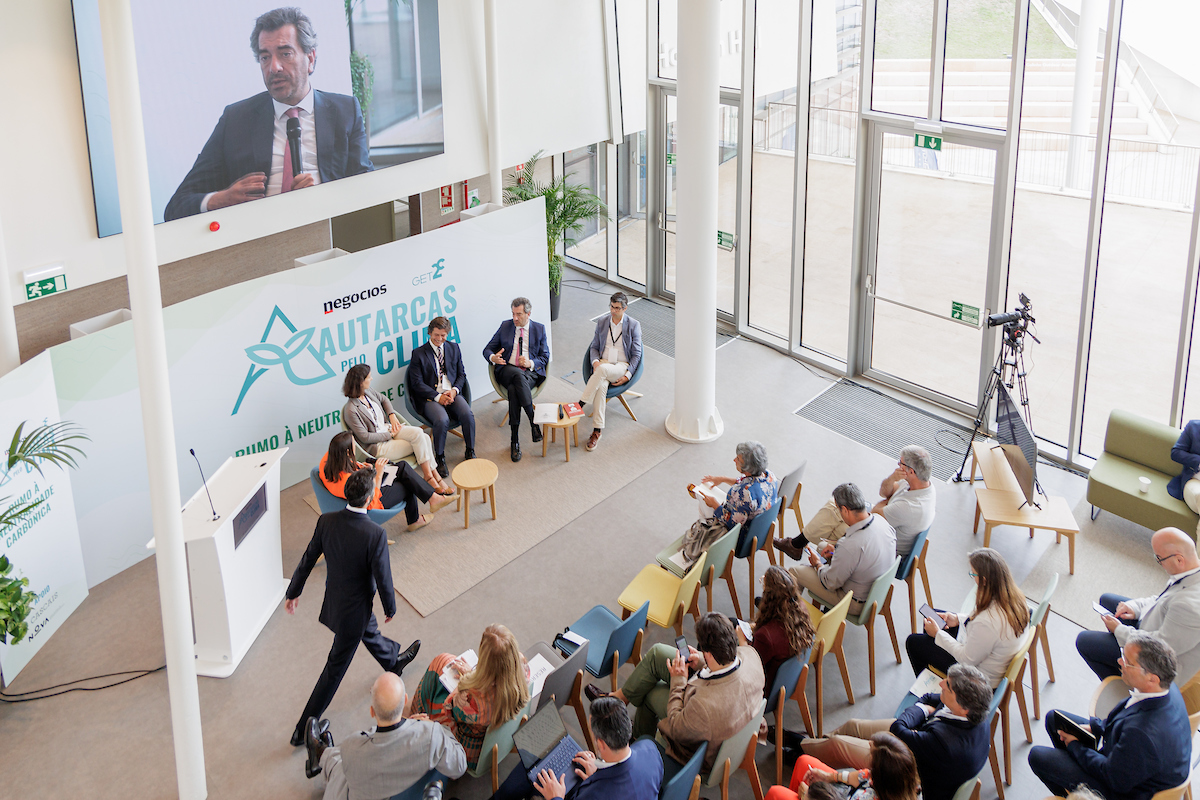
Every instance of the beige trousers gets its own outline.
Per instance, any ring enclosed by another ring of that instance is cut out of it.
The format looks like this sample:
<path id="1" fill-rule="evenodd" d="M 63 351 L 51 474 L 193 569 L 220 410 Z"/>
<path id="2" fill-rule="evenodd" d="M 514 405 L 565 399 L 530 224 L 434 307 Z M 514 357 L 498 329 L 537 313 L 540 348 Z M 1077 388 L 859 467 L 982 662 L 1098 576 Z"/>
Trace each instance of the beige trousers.
<path id="1" fill-rule="evenodd" d="M 803 589 L 807 589 L 814 598 L 831 607 L 839 602 L 847 593 L 846 589 L 832 590 L 826 589 L 821 582 L 816 569 L 807 565 L 789 568 L 788 571 L 799 586 Z M 864 603 L 852 598 L 847 615 L 854 616 L 861 613 Z"/>
<path id="2" fill-rule="evenodd" d="M 803 752 L 818 759 L 833 769 L 869 769 L 870 737 L 875 733 L 888 731 L 894 720 L 863 720 L 851 719 L 839 727 L 828 737 L 817 739 L 805 739 L 802 743 Z"/>
<path id="3" fill-rule="evenodd" d="M 606 394 L 611 382 L 622 379 L 628 369 L 628 364 L 623 362 L 611 363 L 601 361 L 596 367 L 582 394 L 582 401 L 589 404 L 593 424 L 596 429 L 603 429 L 605 424 Z"/>
<path id="4" fill-rule="evenodd" d="M 814 544 L 818 544 L 822 541 L 835 541 L 841 538 L 847 530 L 847 526 L 842 519 L 832 499 L 831 499 L 817 511 L 804 527 L 803 534 L 808 541 Z"/>
<path id="5" fill-rule="evenodd" d="M 419 426 L 405 425 L 391 440 L 378 443 L 376 457 L 386 458 L 390 461 L 399 461 L 405 457 L 410 455 L 414 455 L 419 465 L 432 462 L 434 458 L 431 439 Z"/>

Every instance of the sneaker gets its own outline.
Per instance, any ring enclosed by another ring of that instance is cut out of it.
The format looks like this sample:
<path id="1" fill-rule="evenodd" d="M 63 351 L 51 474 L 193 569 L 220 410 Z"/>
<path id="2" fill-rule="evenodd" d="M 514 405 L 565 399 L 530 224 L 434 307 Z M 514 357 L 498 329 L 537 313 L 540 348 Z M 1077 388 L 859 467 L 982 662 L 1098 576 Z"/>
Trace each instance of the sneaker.
<path id="1" fill-rule="evenodd" d="M 585 445 L 585 450 L 589 452 L 594 451 L 598 445 L 602 434 L 602 430 L 597 428 L 592 433 Z"/>

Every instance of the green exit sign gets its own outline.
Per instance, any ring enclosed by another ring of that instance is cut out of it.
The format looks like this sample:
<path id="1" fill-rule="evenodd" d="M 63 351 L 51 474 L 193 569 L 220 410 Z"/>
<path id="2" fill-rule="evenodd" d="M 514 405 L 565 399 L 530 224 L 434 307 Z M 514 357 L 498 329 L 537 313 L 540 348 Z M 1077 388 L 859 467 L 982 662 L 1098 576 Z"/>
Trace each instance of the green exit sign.
<path id="1" fill-rule="evenodd" d="M 925 134 L 917 133 L 915 136 L 915 147 L 940 151 L 942 148 L 942 138 Z"/>
<path id="2" fill-rule="evenodd" d="M 733 233 L 718 230 L 718 247 L 723 249 L 730 250 L 734 249 L 735 237 Z"/>
<path id="3" fill-rule="evenodd" d="M 33 300 L 51 294 L 66 290 L 66 283 L 64 275 L 59 275 L 54 277 L 36 281 L 26 284 L 27 300 Z"/>
<path id="4" fill-rule="evenodd" d="M 980 308 L 957 302 L 952 302 L 951 319 L 958 320 L 971 325 L 978 326 L 980 318 Z"/>
<path id="5" fill-rule="evenodd" d="M 667 153 L 666 156 L 668 166 L 672 166 L 676 165 L 676 153 Z"/>

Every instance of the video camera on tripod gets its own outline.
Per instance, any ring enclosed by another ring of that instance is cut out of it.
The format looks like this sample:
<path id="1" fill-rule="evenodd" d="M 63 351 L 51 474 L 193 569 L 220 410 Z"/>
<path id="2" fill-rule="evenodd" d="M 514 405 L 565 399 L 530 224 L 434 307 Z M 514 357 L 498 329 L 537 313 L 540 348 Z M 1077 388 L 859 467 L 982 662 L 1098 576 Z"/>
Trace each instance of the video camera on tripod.
<path id="1" fill-rule="evenodd" d="M 1028 331 L 1028 326 L 1036 321 L 1032 314 L 1032 301 L 1023 293 L 1019 293 L 1019 306 L 1010 312 L 992 314 L 987 317 L 987 324 L 989 328 L 1003 325 L 1003 333 L 1006 344 L 1018 351 L 1022 348 L 1021 339 L 1027 334 L 1036 342 L 1040 341 Z"/>

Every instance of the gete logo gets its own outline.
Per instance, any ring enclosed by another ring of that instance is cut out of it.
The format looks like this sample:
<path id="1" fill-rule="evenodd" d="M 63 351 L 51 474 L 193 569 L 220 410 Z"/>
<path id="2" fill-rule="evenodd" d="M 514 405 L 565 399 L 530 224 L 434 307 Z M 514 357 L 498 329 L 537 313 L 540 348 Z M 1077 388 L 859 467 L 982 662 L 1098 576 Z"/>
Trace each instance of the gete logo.
<path id="1" fill-rule="evenodd" d="M 412 284 L 415 286 L 422 284 L 431 282 L 441 277 L 445 269 L 444 264 L 445 258 L 439 260 L 432 265 L 433 269 L 431 271 L 417 275 L 412 280 Z"/>
<path id="2" fill-rule="evenodd" d="M 337 309 L 347 309 L 361 300 L 365 300 L 379 296 L 387 292 L 386 283 L 370 289 L 357 292 L 324 303 L 323 309 L 326 315 Z"/>
<path id="3" fill-rule="evenodd" d="M 231 415 L 236 415 L 250 387 L 272 366 L 281 366 L 289 380 L 294 384 L 303 386 L 314 384 L 335 376 L 335 372 L 326 361 L 324 357 L 311 343 L 316 327 L 299 331 L 279 308 L 275 306 L 270 316 L 260 342 L 245 349 L 246 355 L 252 362 Z M 290 333 L 282 346 L 268 341 L 277 321 Z M 294 365 L 293 361 L 300 361 L 300 373 Z"/>

